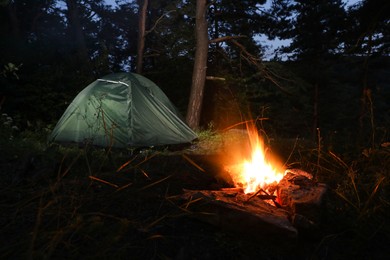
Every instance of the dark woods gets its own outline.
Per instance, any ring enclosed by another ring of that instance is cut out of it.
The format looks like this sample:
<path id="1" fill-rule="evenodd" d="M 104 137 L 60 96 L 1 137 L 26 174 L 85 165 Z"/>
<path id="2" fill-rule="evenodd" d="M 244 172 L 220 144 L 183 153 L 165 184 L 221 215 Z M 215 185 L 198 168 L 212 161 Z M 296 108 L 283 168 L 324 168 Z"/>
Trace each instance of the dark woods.
<path id="1" fill-rule="evenodd" d="M 324 1 L 299 1 L 279 0 L 275 1 L 251 0 L 239 1 L 220 0 L 207 2 L 206 14 L 209 44 L 207 62 L 207 71 L 200 126 L 207 127 L 211 125 L 217 129 L 223 129 L 248 118 L 249 110 L 252 117 L 263 118 L 262 127 L 270 135 L 292 138 L 301 137 L 318 140 L 319 136 L 330 145 L 346 149 L 379 145 L 388 139 L 389 113 L 389 1 L 360 1 L 353 5 L 347 5 L 340 0 Z M 107 1 L 51 0 L 28 1 L 20 0 L 2 0 L 0 8 L 1 111 L 17 119 L 19 128 L 50 126 L 55 123 L 74 96 L 88 84 L 97 78 L 112 72 L 137 70 L 158 84 L 185 115 L 188 104 L 195 53 L 195 1 L 132 1 L 118 0 L 113 7 Z M 270 52 L 270 48 L 263 38 L 289 40 L 287 44 Z M 140 36 L 144 40 L 141 52 L 139 48 Z"/>

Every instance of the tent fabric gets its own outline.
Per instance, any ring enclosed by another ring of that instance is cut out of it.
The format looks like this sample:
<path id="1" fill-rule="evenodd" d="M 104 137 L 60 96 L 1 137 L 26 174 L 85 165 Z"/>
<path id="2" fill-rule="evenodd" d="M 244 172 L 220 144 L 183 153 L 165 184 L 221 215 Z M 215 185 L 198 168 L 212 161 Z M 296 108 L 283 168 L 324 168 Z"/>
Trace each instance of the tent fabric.
<path id="1" fill-rule="evenodd" d="M 121 72 L 110 74 L 95 81 L 79 93 L 68 107 L 56 125 L 49 137 L 49 141 L 53 142 L 90 144 L 105 147 L 130 147 L 153 146 L 188 143 L 197 138 L 196 133 L 189 128 L 182 120 L 178 111 L 159 87 L 150 80 L 138 74 Z"/>

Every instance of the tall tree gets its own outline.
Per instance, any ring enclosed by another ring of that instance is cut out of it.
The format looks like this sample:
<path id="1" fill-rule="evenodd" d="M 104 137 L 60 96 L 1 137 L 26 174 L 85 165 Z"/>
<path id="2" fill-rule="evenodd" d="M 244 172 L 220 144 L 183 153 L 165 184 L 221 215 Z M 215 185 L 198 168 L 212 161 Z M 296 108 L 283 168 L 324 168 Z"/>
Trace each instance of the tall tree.
<path id="1" fill-rule="evenodd" d="M 364 0 L 353 6 L 348 9 L 348 33 L 345 39 L 347 52 L 362 55 L 367 55 L 368 52 L 375 56 L 384 55 L 388 55 L 390 52 L 390 43 L 389 45 L 390 37 L 390 2 L 385 0 Z"/>
<path id="2" fill-rule="evenodd" d="M 203 98 L 204 92 L 204 88 L 206 77 L 207 64 L 208 44 L 208 26 L 206 17 L 207 7 L 207 0 L 196 0 L 196 30 L 195 28 L 196 35 L 196 45 L 195 60 L 193 70 L 192 82 L 189 102 L 188 107 L 186 120 L 188 125 L 192 128 L 195 129 L 199 127 Z"/>
<path id="3" fill-rule="evenodd" d="M 363 0 L 360 4 L 353 6 L 348 9 L 349 19 L 349 24 L 348 33 L 346 39 L 346 52 L 364 57 L 364 61 L 361 68 L 360 78 L 361 88 L 359 123 L 358 144 L 364 146 L 367 141 L 374 146 L 376 141 L 375 134 L 376 130 L 373 99 L 374 95 L 375 84 L 373 78 L 373 69 L 380 70 L 381 68 L 376 65 L 371 65 L 381 57 L 390 55 L 390 2 L 383 0 Z M 369 131 L 365 130 L 367 124 L 369 127 Z"/>
<path id="4" fill-rule="evenodd" d="M 313 1 L 297 0 L 293 1 L 285 0 L 277 0 L 274 6 L 275 14 L 283 14 L 285 17 L 279 18 L 282 24 L 286 24 L 286 21 L 289 21 L 290 26 L 286 28 L 278 27 L 281 37 L 293 39 L 290 45 L 283 50 L 289 54 L 305 68 L 302 70 L 303 76 L 311 85 L 310 91 L 312 99 L 312 124 L 311 131 L 314 138 L 317 136 L 317 130 L 320 126 L 320 103 L 321 96 L 326 91 L 328 83 L 330 79 L 328 75 L 331 62 L 338 55 L 342 53 L 343 34 L 345 30 L 345 25 L 346 15 L 344 5 L 341 0 L 333 0 L 329 1 L 325 0 Z M 286 13 L 284 10 L 290 10 Z"/>
<path id="5" fill-rule="evenodd" d="M 143 58 L 145 43 L 146 22 L 147 11 L 148 7 L 148 0 L 138 0 L 139 11 L 138 12 L 139 16 L 138 31 L 138 36 L 137 55 L 136 72 L 140 74 L 142 74 L 143 66 Z"/>
<path id="6" fill-rule="evenodd" d="M 81 20 L 81 16 L 79 10 L 79 4 L 77 0 L 67 0 L 65 1 L 67 8 L 67 10 L 66 15 L 69 22 L 69 26 L 71 34 L 72 37 L 76 45 L 77 49 L 78 56 L 80 57 L 80 61 L 85 62 L 83 63 L 88 64 L 89 59 L 88 54 L 88 49 L 87 47 L 83 29 Z"/>
<path id="7" fill-rule="evenodd" d="M 236 70 L 235 72 L 242 73 L 245 66 L 239 63 L 242 59 L 246 61 L 257 70 L 258 68 L 259 46 L 256 45 L 254 37 L 264 30 L 264 17 L 261 10 L 261 5 L 266 2 L 263 0 L 247 0 L 243 1 L 223 0 L 211 1 L 213 2 L 201 1 L 197 1 L 196 12 L 196 49 L 190 99 L 187 112 L 187 124 L 196 129 L 199 125 L 203 99 L 206 73 L 206 66 L 214 68 L 209 72 L 221 74 L 223 66 L 228 70 Z M 214 48 L 213 56 L 208 57 L 208 43 L 213 44 Z M 236 39 L 246 39 L 241 43 L 237 42 Z M 209 35 L 214 38 L 208 42 Z M 210 20 L 210 27 L 208 28 L 208 20 Z"/>
<path id="8" fill-rule="evenodd" d="M 135 71 L 136 69 L 137 45 L 138 29 L 138 23 L 139 19 L 137 9 L 138 11 L 138 6 L 137 1 L 123 1 L 113 9 L 104 8 L 99 11 L 99 16 L 102 18 L 98 20 L 97 27 L 98 25 L 99 30 L 96 34 L 92 34 L 92 36 L 96 35 L 95 44 L 98 43 L 95 49 L 100 46 L 106 49 L 109 66 L 111 71 L 117 71 L 124 70 Z"/>

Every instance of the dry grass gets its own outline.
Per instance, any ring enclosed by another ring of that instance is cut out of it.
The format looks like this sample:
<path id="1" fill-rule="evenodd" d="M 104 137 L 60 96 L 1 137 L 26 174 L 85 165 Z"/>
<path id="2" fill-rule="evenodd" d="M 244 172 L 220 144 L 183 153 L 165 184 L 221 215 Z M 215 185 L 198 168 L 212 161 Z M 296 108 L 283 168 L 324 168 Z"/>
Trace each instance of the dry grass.
<path id="1" fill-rule="evenodd" d="M 176 258 L 183 259 L 192 258 L 202 259 L 219 258 L 287 258 L 292 253 L 302 258 L 343 259 L 352 257 L 376 259 L 388 255 L 389 251 L 387 245 L 390 240 L 389 209 L 389 187 L 390 151 L 386 146 L 352 159 L 324 150 L 318 151 L 318 147 L 302 140 L 270 140 L 273 150 L 280 153 L 288 166 L 299 167 L 310 172 L 318 172 L 317 179 L 329 185 L 328 213 L 321 230 L 315 237 L 300 237 L 298 242 L 285 248 L 258 242 L 232 234 L 189 218 L 191 205 L 179 203 L 174 199 L 185 188 L 201 189 L 223 187 L 224 183 L 216 177 L 221 169 L 212 158 L 219 153 L 226 153 L 232 143 L 242 143 L 244 133 L 232 131 L 224 134 L 208 133 L 197 144 L 197 148 L 175 152 L 150 150 L 145 153 L 135 154 L 125 151 L 53 147 L 45 150 L 39 145 L 15 147 L 12 143 L 2 143 L 0 161 L 1 176 L 0 203 L 0 259 L 95 258 L 167 259 Z"/>

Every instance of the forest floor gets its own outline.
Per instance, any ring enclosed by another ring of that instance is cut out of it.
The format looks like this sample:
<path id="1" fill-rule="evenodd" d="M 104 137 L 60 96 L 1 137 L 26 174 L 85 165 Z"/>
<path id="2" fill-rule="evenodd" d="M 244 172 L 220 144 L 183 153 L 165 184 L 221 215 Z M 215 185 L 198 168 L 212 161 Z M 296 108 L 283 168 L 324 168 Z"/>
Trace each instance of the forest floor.
<path id="1" fill-rule="evenodd" d="M 184 189 L 218 189 L 231 186 L 220 176 L 224 166 L 220 159 L 231 151 L 232 143 L 240 143 L 240 133 L 231 135 L 212 135 L 189 147 L 174 151 L 168 150 L 144 150 L 140 151 L 106 150 L 94 148 L 66 148 L 59 146 L 49 146 L 25 137 L 15 140 L 2 140 L 0 150 L 0 259 L 192 259 L 385 259 L 390 255 L 389 192 L 389 179 L 388 170 L 380 172 L 377 167 L 373 172 L 380 173 L 370 187 L 367 199 L 362 195 L 350 194 L 357 190 L 358 179 L 348 183 L 344 180 L 322 178 L 329 186 L 326 217 L 318 230 L 291 239 L 283 236 L 270 238 L 259 233 L 235 232 L 203 222 L 194 217 L 189 204 L 177 199 Z M 293 140 L 285 140 L 275 144 L 275 151 L 285 153 L 282 157 L 291 161 L 294 166 L 312 170 L 318 161 L 312 158 L 315 147 L 308 142 Z M 390 151 L 381 150 L 374 162 L 390 163 Z"/>

